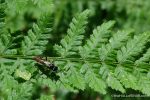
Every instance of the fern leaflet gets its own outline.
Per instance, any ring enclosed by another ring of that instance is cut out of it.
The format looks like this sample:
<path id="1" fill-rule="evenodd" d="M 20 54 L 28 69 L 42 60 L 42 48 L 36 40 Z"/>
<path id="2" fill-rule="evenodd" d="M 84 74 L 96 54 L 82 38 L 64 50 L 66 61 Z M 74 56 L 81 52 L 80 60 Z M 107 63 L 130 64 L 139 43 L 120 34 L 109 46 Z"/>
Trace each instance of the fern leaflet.
<path id="1" fill-rule="evenodd" d="M 70 23 L 70 27 L 67 32 L 67 35 L 63 38 L 65 39 L 62 39 L 60 43 L 62 44 L 60 45 L 55 45 L 54 48 L 59 54 L 60 55 L 63 57 L 66 57 L 72 55 L 77 55 L 78 47 L 79 46 L 82 44 L 82 39 L 84 38 L 83 34 L 85 31 L 85 26 L 87 23 L 87 19 L 89 12 L 89 10 L 85 10 L 85 11 L 79 14 L 74 18 L 72 19 L 72 23 Z"/>

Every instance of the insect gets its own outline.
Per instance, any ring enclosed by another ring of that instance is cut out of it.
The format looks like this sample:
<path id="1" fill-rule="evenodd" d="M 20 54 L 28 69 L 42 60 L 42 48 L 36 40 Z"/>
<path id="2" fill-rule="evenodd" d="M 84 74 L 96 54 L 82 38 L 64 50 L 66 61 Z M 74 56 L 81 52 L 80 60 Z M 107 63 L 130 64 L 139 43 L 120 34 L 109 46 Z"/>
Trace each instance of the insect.
<path id="1" fill-rule="evenodd" d="M 53 72 L 57 72 L 58 71 L 58 67 L 56 66 L 52 63 L 48 61 L 47 60 L 47 56 L 45 60 L 40 57 L 36 56 L 38 57 L 34 57 L 33 60 L 36 60 L 34 61 L 39 62 L 37 63 L 43 66 L 45 66 Z"/>
<path id="2" fill-rule="evenodd" d="M 53 80 L 57 80 L 55 81 L 59 80 L 60 76 L 59 78 L 59 75 L 57 75 L 58 71 L 58 67 L 54 65 L 55 64 L 48 61 L 47 60 L 47 56 L 46 59 L 42 59 L 44 58 L 37 56 L 32 59 L 34 60 L 39 64 L 37 65 L 38 67 L 42 72 L 44 74 L 49 77 Z"/>

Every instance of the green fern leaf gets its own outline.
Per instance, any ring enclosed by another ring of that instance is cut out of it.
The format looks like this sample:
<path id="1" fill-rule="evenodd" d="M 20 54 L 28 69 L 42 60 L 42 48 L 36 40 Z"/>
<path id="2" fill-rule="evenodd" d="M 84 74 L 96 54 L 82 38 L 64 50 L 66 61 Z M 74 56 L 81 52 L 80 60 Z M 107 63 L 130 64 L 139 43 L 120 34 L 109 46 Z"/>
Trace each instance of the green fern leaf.
<path id="1" fill-rule="evenodd" d="M 110 21 L 106 23 L 104 23 L 100 26 L 99 26 L 95 29 L 94 30 L 92 35 L 91 35 L 89 40 L 87 40 L 87 43 L 82 47 L 80 47 L 80 53 L 81 57 L 85 58 L 94 57 L 94 58 L 97 57 L 98 53 L 98 50 L 97 49 L 101 47 L 102 43 L 107 42 L 107 41 L 110 36 L 110 31 L 109 29 L 113 26 L 115 22 L 114 21 Z M 95 54 L 92 54 L 93 53 Z"/>
<path id="2" fill-rule="evenodd" d="M 134 64 L 138 65 L 149 62 L 150 58 L 150 49 L 148 49 L 146 53 L 142 55 L 144 56 L 134 62 L 136 63 Z"/>
<path id="3" fill-rule="evenodd" d="M 125 90 L 120 82 L 121 81 L 117 81 L 119 80 L 112 74 L 109 74 L 107 79 L 106 82 L 108 83 L 108 87 L 109 86 L 113 89 L 121 91 L 123 93 L 125 93 Z"/>
<path id="4" fill-rule="evenodd" d="M 0 83 L 1 86 L 0 87 L 3 87 L 0 89 L 4 92 L 2 93 L 6 95 L 3 97 L 7 100 L 10 99 L 14 100 L 23 99 L 21 100 L 26 99 L 28 98 L 29 99 L 31 95 L 32 88 L 32 84 L 27 83 L 25 82 L 26 83 L 21 83 L 19 84 L 12 76 L 5 74 L 5 79 L 4 77 Z M 21 89 L 19 88 L 22 87 Z"/>
<path id="5" fill-rule="evenodd" d="M 149 79 L 146 77 L 141 76 L 138 82 L 138 86 L 140 87 L 140 91 L 144 94 L 147 94 L 145 95 L 150 96 L 150 79 Z"/>
<path id="6" fill-rule="evenodd" d="M 9 98 L 13 99 L 12 95 L 13 97 L 12 92 L 12 90 L 16 88 L 16 85 L 18 85 L 17 81 L 13 79 L 15 78 L 11 77 L 13 76 L 7 75 L 8 74 L 4 72 L 2 73 L 1 74 L 1 75 L 5 75 L 5 78 L 2 78 L 0 82 L 1 87 L 0 85 L 1 88 L 0 89 L 2 92 L 2 94 L 4 94 L 4 97 L 3 98 L 7 100 Z"/>
<path id="7" fill-rule="evenodd" d="M 85 74 L 85 80 L 88 85 L 89 83 L 89 87 L 93 89 L 93 90 L 103 94 L 106 94 L 106 83 L 99 77 L 98 76 L 96 73 L 94 73 L 93 69 L 92 69 L 88 67 L 88 68 Z"/>
<path id="8" fill-rule="evenodd" d="M 116 76 L 118 80 L 127 88 L 131 88 L 135 90 L 137 90 L 138 89 L 137 84 L 137 78 L 133 75 L 130 73 L 126 72 L 124 68 L 123 67 L 119 67 L 119 65 L 115 70 L 115 74 L 114 72 L 115 78 Z"/>
<path id="9" fill-rule="evenodd" d="M 112 38 L 110 38 L 109 43 L 105 45 L 102 45 L 102 46 L 99 51 L 100 58 L 102 61 L 107 60 L 115 61 L 116 55 L 117 50 L 121 48 L 120 47 L 124 45 L 126 42 L 131 36 L 132 31 L 118 31 L 117 33 L 112 36 Z"/>
<path id="10" fill-rule="evenodd" d="M 149 82 L 150 84 L 150 79 L 147 77 L 145 73 L 142 73 L 142 69 L 137 67 L 136 66 L 133 72 L 133 75 L 137 77 L 138 79 L 137 84 L 138 90 L 142 92 L 144 94 L 148 95 L 149 97 L 150 93 L 150 86 Z"/>
<path id="11" fill-rule="evenodd" d="M 72 55 L 76 55 L 78 50 L 78 46 L 81 46 L 82 42 L 83 37 L 84 38 L 83 34 L 85 31 L 85 26 L 87 23 L 87 18 L 89 14 L 89 10 L 85 10 L 85 11 L 79 14 L 74 18 L 72 19 L 72 23 L 70 23 L 70 27 L 67 32 L 67 35 L 63 38 L 65 39 L 62 39 L 60 43 L 62 45 L 55 45 L 54 48 L 60 56 L 65 57 Z"/>
<path id="12" fill-rule="evenodd" d="M 145 46 L 145 45 L 147 42 L 149 38 L 150 34 L 147 32 L 148 33 L 144 33 L 134 37 L 134 39 L 128 41 L 125 47 L 124 45 L 117 53 L 117 59 L 119 63 L 123 63 L 127 61 L 131 61 L 129 62 L 135 61 L 134 55 L 135 56 L 136 56 L 142 51 Z"/>
<path id="13" fill-rule="evenodd" d="M 64 68 L 63 68 L 65 72 L 64 77 L 65 75 L 66 81 L 67 81 L 74 87 L 78 89 L 84 90 L 85 88 L 85 81 L 83 75 L 79 72 L 78 71 L 78 67 L 77 69 L 78 63 L 75 63 L 68 61 Z"/>
<path id="14" fill-rule="evenodd" d="M 88 71 L 85 75 L 85 79 L 87 83 L 88 83 L 90 88 L 91 88 L 95 91 L 99 92 L 103 94 L 106 94 L 106 85 L 104 81 L 98 77 L 96 77 L 98 76 L 90 71 Z"/>
<path id="15" fill-rule="evenodd" d="M 99 73 L 101 74 L 103 79 L 107 81 L 106 82 L 110 88 L 111 87 L 113 89 L 120 91 L 123 93 L 125 93 L 125 90 L 119 80 L 115 77 L 113 71 L 112 73 L 110 69 L 109 71 L 109 65 L 103 64 L 101 68 L 100 67 L 100 72 Z M 110 67 L 111 67 L 111 66 L 110 65 Z"/>
<path id="16" fill-rule="evenodd" d="M 86 89 L 85 88 L 85 81 L 82 74 L 78 72 L 75 68 L 71 67 L 68 72 L 68 79 L 72 84 L 73 86 L 82 90 Z"/>
<path id="17" fill-rule="evenodd" d="M 75 88 L 70 85 L 73 83 L 69 83 L 71 82 L 67 79 L 68 77 L 62 73 L 61 72 L 59 76 L 60 76 L 59 82 L 58 80 L 56 83 L 57 89 L 61 89 L 68 90 L 72 92 L 76 92 L 79 91 L 75 89 Z"/>
<path id="18" fill-rule="evenodd" d="M 17 54 L 17 50 L 15 49 L 9 49 L 11 48 L 16 44 L 12 43 L 13 40 L 10 35 L 3 34 L 2 36 L 1 34 L 0 41 L 0 47 L 1 47 L 0 51 L 0 55 L 9 54 Z"/>
<path id="19" fill-rule="evenodd" d="M 24 100 L 22 99 L 29 99 L 30 98 L 32 94 L 31 94 L 33 87 L 31 83 L 25 82 L 24 83 L 17 85 L 19 86 L 15 85 L 17 86 L 16 89 L 17 90 L 12 91 L 12 96 L 14 100 L 20 99 Z M 17 95 L 18 96 L 15 95 L 16 93 Z M 23 88 L 20 88 L 21 87 Z"/>
<path id="20" fill-rule="evenodd" d="M 31 30 L 28 31 L 28 36 L 25 36 L 24 41 L 22 41 L 21 48 L 21 54 L 26 55 L 38 55 L 42 54 L 45 49 L 45 45 L 49 42 L 48 41 L 47 39 L 49 38 L 45 38 L 47 35 L 47 33 L 45 37 L 44 35 L 46 34 L 42 33 L 42 32 L 39 27 L 35 24 L 33 26 L 33 31 Z"/>

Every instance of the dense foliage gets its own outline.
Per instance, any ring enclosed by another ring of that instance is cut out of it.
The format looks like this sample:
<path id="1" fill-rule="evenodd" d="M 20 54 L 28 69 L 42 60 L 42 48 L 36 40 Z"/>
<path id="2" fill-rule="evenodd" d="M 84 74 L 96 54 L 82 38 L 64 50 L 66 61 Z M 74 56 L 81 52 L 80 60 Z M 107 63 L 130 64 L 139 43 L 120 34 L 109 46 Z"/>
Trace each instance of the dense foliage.
<path id="1" fill-rule="evenodd" d="M 42 100 L 61 99 L 88 99 L 103 98 L 107 100 L 112 98 L 111 95 L 116 94 L 142 94 L 146 96 L 150 96 L 150 74 L 149 70 L 150 64 L 150 47 L 149 43 L 150 35 L 149 28 L 150 21 L 149 14 L 150 1 L 148 0 L 141 1 L 141 0 L 80 0 L 73 1 L 69 0 L 54 0 L 56 1 L 48 0 L 0 0 L 0 81 L 0 100 L 33 100 L 37 99 Z M 39 56 L 48 56 L 49 62 L 53 62 L 58 68 L 58 71 L 49 70 L 45 65 L 39 65 L 32 57 Z"/>

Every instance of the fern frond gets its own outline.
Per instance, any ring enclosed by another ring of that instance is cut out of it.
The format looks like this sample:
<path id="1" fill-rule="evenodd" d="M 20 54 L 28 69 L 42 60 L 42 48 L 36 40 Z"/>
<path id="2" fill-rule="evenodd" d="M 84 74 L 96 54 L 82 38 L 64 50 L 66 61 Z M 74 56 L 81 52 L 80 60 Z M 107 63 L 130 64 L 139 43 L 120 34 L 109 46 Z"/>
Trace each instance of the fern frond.
<path id="1" fill-rule="evenodd" d="M 12 48 L 15 44 L 13 43 L 13 40 L 12 37 L 10 36 L 10 34 L 2 34 L 0 38 L 0 47 L 2 48 L 0 49 L 0 55 L 6 55 L 6 54 L 17 54 L 17 49 Z M 12 48 L 12 49 L 11 48 Z"/>
<path id="2" fill-rule="evenodd" d="M 10 59 L 0 58 L 0 73 L 5 72 L 6 75 L 7 72 L 7 75 L 9 75 L 13 74 L 16 69 L 16 66 L 13 66 L 13 65 L 15 61 L 15 60 Z M 1 74 L 1 77 L 6 77 L 5 76 L 4 74 L 4 76 Z M 17 67 L 18 67 L 18 66 L 17 65 Z"/>
<path id="3" fill-rule="evenodd" d="M 95 29 L 93 30 L 93 34 L 91 35 L 89 40 L 87 40 L 87 43 L 82 47 L 80 47 L 80 53 L 81 57 L 86 58 L 92 57 L 94 58 L 98 56 L 98 51 L 97 49 L 101 47 L 102 43 L 107 42 L 108 39 L 111 35 L 110 29 L 114 24 L 116 22 L 112 21 L 108 21 L 110 22 L 104 23 L 100 26 L 99 26 Z"/>
<path id="4" fill-rule="evenodd" d="M 116 22 L 112 21 L 106 22 L 94 29 L 92 34 L 85 44 L 82 45 L 82 40 L 84 39 L 84 35 L 87 22 L 90 11 L 86 10 L 79 14 L 74 18 L 73 18 L 66 35 L 60 42 L 60 44 L 53 46 L 57 53 L 58 53 L 59 57 L 48 57 L 56 59 L 57 63 L 54 64 L 58 67 L 58 72 L 55 73 L 58 78 L 53 77 L 52 79 L 38 67 L 34 66 L 36 62 L 28 59 L 35 55 L 41 55 L 45 49 L 47 44 L 50 37 L 49 34 L 52 29 L 50 25 L 51 22 L 49 17 L 52 17 L 56 15 L 52 15 L 53 9 L 52 0 L 3 0 L 6 1 L 2 4 L 0 0 L 0 58 L 0 79 L 0 91 L 5 96 L 2 98 L 7 99 L 17 100 L 22 99 L 30 99 L 34 95 L 32 90 L 38 86 L 47 86 L 54 92 L 59 89 L 67 90 L 73 92 L 79 92 L 79 90 L 84 90 L 90 88 L 94 91 L 98 92 L 102 94 L 106 94 L 107 86 L 122 93 L 126 93 L 126 89 L 130 88 L 141 92 L 147 95 L 150 95 L 150 80 L 148 76 L 150 72 L 149 72 L 150 49 L 148 49 L 146 53 L 142 54 L 148 47 L 146 47 L 148 43 L 150 36 L 149 32 L 138 35 L 135 35 L 133 39 L 131 35 L 133 35 L 131 31 L 118 31 L 116 34 L 111 34 L 115 32 L 110 30 Z M 61 16 L 55 19 L 54 29 L 58 26 L 57 22 L 63 17 Z M 46 96 L 42 94 L 38 99 L 51 99 L 51 96 Z M 133 73 L 131 72 L 139 69 L 138 74 Z M 69 3 L 71 2 L 65 1 L 63 7 Z M 29 32 L 23 35 L 24 29 Z M 18 37 L 24 38 L 22 40 L 18 39 Z M 62 8 L 60 14 L 64 12 Z M 43 67 L 48 67 L 43 64 L 42 68 Z M 7 57 L 14 59 L 6 59 Z M 19 81 L 23 79 L 23 83 Z M 84 3 L 87 4 L 86 2 L 82 2 L 84 6 Z M 132 62 L 131 65 L 127 62 Z M 30 21 L 30 17 L 33 21 Z M 47 46 L 51 48 L 52 46 Z M 143 56 L 140 58 L 141 54 Z"/>
<path id="5" fill-rule="evenodd" d="M 56 82 L 57 89 L 61 89 L 68 90 L 72 92 L 77 92 L 78 90 L 71 86 L 72 84 L 72 82 L 71 84 L 67 78 L 69 77 L 63 74 L 65 73 L 60 73 L 59 77 L 60 76 L 61 76 L 59 80 L 59 81 Z"/>
<path id="6" fill-rule="evenodd" d="M 138 82 L 138 86 L 140 87 L 140 90 L 142 93 L 147 95 L 150 96 L 150 79 L 146 77 L 141 76 Z"/>
<path id="7" fill-rule="evenodd" d="M 23 99 L 21 100 L 28 98 L 29 100 L 32 95 L 31 93 L 33 89 L 33 87 L 32 83 L 26 82 L 25 82 L 17 85 L 15 86 L 17 86 L 15 90 L 13 92 L 12 90 L 12 95 L 13 99 L 17 99 L 15 100 L 19 99 Z M 18 94 L 15 96 L 13 96 L 13 94 Z M 21 89 L 19 88 L 22 87 Z"/>
<path id="8" fill-rule="evenodd" d="M 60 56 L 65 57 L 73 55 L 77 55 L 78 47 L 79 45 L 80 47 L 82 43 L 82 39 L 84 38 L 83 34 L 85 31 L 85 26 L 87 23 L 87 18 L 89 14 L 89 10 L 85 10 L 85 11 L 79 14 L 74 18 L 72 19 L 72 23 L 70 23 L 70 27 L 67 32 L 67 35 L 62 39 L 60 43 L 62 45 L 55 45 L 54 48 Z"/>
<path id="9" fill-rule="evenodd" d="M 144 94 L 145 94 L 149 96 L 150 94 L 150 79 L 147 77 L 145 73 L 142 73 L 141 69 L 140 69 L 137 67 L 136 66 L 133 72 L 133 75 L 137 77 L 138 79 L 137 84 L 138 90 L 142 92 Z"/>
<path id="10" fill-rule="evenodd" d="M 85 74 L 85 79 L 86 83 L 90 86 L 89 87 L 95 91 L 100 92 L 98 93 L 106 94 L 106 86 L 107 88 L 106 84 L 100 76 L 96 74 L 92 68 L 89 67 L 92 67 L 88 65 L 90 64 L 84 64 L 83 67 L 87 67 Z"/>
<path id="11" fill-rule="evenodd" d="M 133 75 L 125 70 L 123 67 L 119 66 L 115 69 L 115 73 L 114 74 L 116 78 L 117 76 L 117 79 L 125 86 L 123 87 L 129 88 L 133 88 L 131 89 L 137 90 L 138 89 L 137 84 L 137 78 Z"/>
<path id="12" fill-rule="evenodd" d="M 27 83 L 29 82 L 21 83 L 20 84 L 14 79 L 15 78 L 10 75 L 5 74 L 5 78 L 1 79 L 0 86 L 1 84 L 0 88 L 1 86 L 0 90 L 4 92 L 1 92 L 5 95 L 4 96 L 3 98 L 7 100 L 8 99 L 12 99 L 16 100 L 19 99 L 23 99 L 27 98 L 29 99 L 31 95 L 32 88 L 32 84 Z M 22 87 L 21 89 L 19 88 Z M 0 98 L 1 100 L 1 96 Z"/>
<path id="13" fill-rule="evenodd" d="M 134 64 L 138 65 L 149 62 L 150 58 L 150 49 L 148 49 L 146 53 L 142 55 L 144 56 L 134 62 L 136 63 Z"/>
<path id="14" fill-rule="evenodd" d="M 113 74 L 114 73 L 110 74 L 109 73 L 107 80 L 106 81 L 109 87 L 110 87 L 115 90 L 117 90 L 123 93 L 127 92 L 126 91 L 121 83 Z"/>
<path id="15" fill-rule="evenodd" d="M 147 33 L 144 33 L 134 37 L 134 39 L 128 41 L 125 47 L 124 45 L 117 53 L 117 59 L 119 63 L 123 63 L 127 61 L 131 61 L 129 62 L 135 61 L 135 58 L 134 57 L 138 55 L 144 48 L 146 43 L 147 43 L 150 36 L 149 32 L 145 32 Z"/>
<path id="16" fill-rule="evenodd" d="M 84 77 L 78 70 L 81 68 L 77 68 L 81 65 L 80 64 L 68 61 L 67 62 L 66 64 L 61 64 L 63 63 L 59 64 L 64 67 L 61 68 L 60 66 L 61 70 L 65 71 L 62 73 L 63 72 L 59 72 L 60 79 L 60 83 L 61 83 L 63 84 L 60 86 L 63 86 L 58 88 L 62 88 L 66 87 L 65 83 L 66 84 L 67 83 L 73 87 L 73 88 L 78 89 L 84 90 L 85 88 L 85 82 Z M 72 88 L 71 88 L 67 86 L 67 88 L 68 89 L 72 91 Z M 75 92 L 74 90 L 73 92 Z"/>
<path id="17" fill-rule="evenodd" d="M 54 0 L 47 0 L 41 1 L 33 0 L 34 4 L 36 4 L 37 5 L 39 10 L 35 10 L 38 12 L 36 12 L 38 15 L 40 9 L 40 13 L 41 13 L 39 17 L 38 24 L 42 30 L 43 31 L 45 32 L 43 33 L 51 32 L 52 28 L 51 29 L 52 25 L 51 26 L 53 18 L 51 18 L 52 16 L 52 14 L 55 8 L 52 1 Z"/>
<path id="18" fill-rule="evenodd" d="M 110 38 L 109 43 L 105 45 L 103 44 L 99 51 L 99 53 L 101 61 L 108 60 L 115 61 L 117 49 L 118 51 L 122 45 L 123 46 L 126 42 L 131 36 L 132 31 L 118 31 L 117 33 L 112 36 L 112 38 Z"/>
<path id="19" fill-rule="evenodd" d="M 111 87 L 113 89 L 117 90 L 123 93 L 125 93 L 125 90 L 123 86 L 118 79 L 117 79 L 112 71 L 112 70 L 109 69 L 110 66 L 105 64 L 102 64 L 102 65 L 99 72 L 103 79 L 107 81 L 106 82 L 110 88 Z"/>
<path id="20" fill-rule="evenodd" d="M 48 37 L 49 39 L 48 34 L 42 33 L 41 29 L 37 26 L 39 25 L 34 24 L 33 26 L 33 30 L 29 30 L 28 32 L 28 36 L 25 36 L 24 40 L 22 41 L 21 48 L 21 54 L 24 55 L 38 55 L 42 54 L 45 49 L 45 46 L 48 42 Z"/>
<path id="21" fill-rule="evenodd" d="M 14 79 L 12 76 L 8 75 L 4 72 L 0 75 L 3 75 L 4 73 L 5 77 L 6 78 L 2 78 L 0 82 L 0 86 L 1 84 L 0 88 L 1 86 L 0 90 L 4 92 L 1 93 L 4 94 L 4 97 L 1 97 L 7 100 L 8 98 L 12 98 L 13 94 L 12 96 L 12 90 L 16 88 L 16 85 L 18 85 L 18 82 L 15 80 Z M 0 99 L 1 99 L 1 98 L 0 97 Z"/>
<path id="22" fill-rule="evenodd" d="M 68 65 L 67 63 L 68 67 L 69 65 L 69 70 L 67 72 L 68 79 L 71 84 L 75 87 L 79 89 L 80 89 L 84 90 L 85 88 L 85 81 L 83 75 L 79 72 L 78 71 L 76 67 L 75 69 L 75 65 L 71 64 Z"/>

